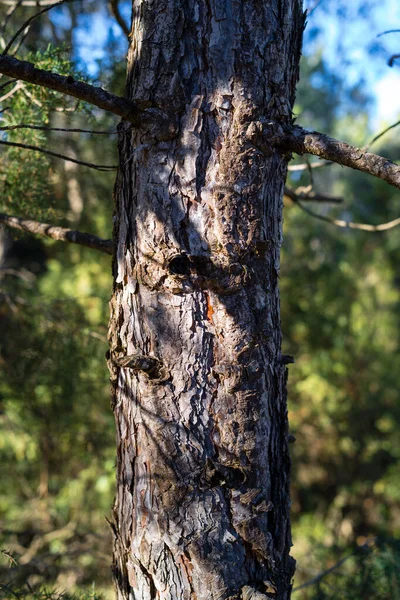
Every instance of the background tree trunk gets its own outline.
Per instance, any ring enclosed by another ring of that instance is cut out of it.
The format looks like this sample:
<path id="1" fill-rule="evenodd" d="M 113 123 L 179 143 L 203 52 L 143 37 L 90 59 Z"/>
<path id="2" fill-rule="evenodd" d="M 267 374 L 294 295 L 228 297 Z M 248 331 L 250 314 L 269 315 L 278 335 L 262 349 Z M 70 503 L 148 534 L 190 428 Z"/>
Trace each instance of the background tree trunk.
<path id="1" fill-rule="evenodd" d="M 119 599 L 201 600 L 289 598 L 294 562 L 288 555 L 291 543 L 289 519 L 289 458 L 285 380 L 286 370 L 282 360 L 278 284 L 283 194 L 287 157 L 257 144 L 257 130 L 268 131 L 268 122 L 290 123 L 304 21 L 299 0 L 133 0 L 133 34 L 128 61 L 127 97 L 150 101 L 164 110 L 176 131 L 156 125 L 134 129 L 126 123 L 120 127 L 120 169 L 115 190 L 115 223 L 114 294 L 111 302 L 110 361 L 118 444 L 114 569 Z"/>

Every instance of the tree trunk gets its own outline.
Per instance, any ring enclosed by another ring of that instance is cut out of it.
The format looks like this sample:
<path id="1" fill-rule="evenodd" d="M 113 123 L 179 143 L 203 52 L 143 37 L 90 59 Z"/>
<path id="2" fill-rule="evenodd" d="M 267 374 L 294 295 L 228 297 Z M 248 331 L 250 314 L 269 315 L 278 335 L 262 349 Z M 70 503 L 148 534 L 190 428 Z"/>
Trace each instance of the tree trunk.
<path id="1" fill-rule="evenodd" d="M 284 361 L 282 357 L 278 287 L 280 246 L 282 238 L 282 198 L 288 157 L 257 141 L 259 130 L 272 136 L 275 127 L 291 123 L 304 19 L 299 0 L 134 0 L 131 44 L 128 60 L 127 98 L 148 100 L 163 111 L 174 127 L 163 127 L 160 120 L 139 130 L 125 123 L 120 126 L 120 169 L 115 190 L 115 223 L 114 292 L 111 304 L 109 360 L 117 431 L 117 492 L 114 509 L 114 571 L 118 600 L 242 600 L 289 599 L 294 563 L 290 556 L 288 435 Z"/>

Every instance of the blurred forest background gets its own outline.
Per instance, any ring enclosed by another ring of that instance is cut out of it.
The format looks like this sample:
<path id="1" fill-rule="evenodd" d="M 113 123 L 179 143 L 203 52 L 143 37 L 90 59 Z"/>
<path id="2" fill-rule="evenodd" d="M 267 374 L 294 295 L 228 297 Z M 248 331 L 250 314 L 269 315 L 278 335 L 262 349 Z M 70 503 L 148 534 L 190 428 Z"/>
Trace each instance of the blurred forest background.
<path id="1" fill-rule="evenodd" d="M 400 404 L 399 400 L 400 290 L 400 229 L 379 233 L 340 228 L 312 217 L 285 195 L 285 231 L 281 272 L 282 315 L 284 352 L 295 356 L 296 363 L 290 367 L 289 400 L 291 431 L 297 440 L 292 447 L 293 553 L 298 562 L 294 598 L 400 599 Z M 55 598 L 59 592 L 112 599 L 111 562 L 111 536 L 107 522 L 114 495 L 114 425 L 109 403 L 108 372 L 106 366 L 108 303 L 112 286 L 110 258 L 89 249 L 17 233 L 0 227 L 0 593 L 0 598 Z M 391 122 L 378 113 L 373 89 L 378 77 L 387 72 L 398 82 L 392 96 L 399 98 L 400 60 L 390 70 L 386 61 L 400 49 L 400 33 L 376 37 L 386 29 L 400 28 L 389 8 L 392 0 L 356 2 L 349 7 L 345 1 L 310 0 L 301 76 L 295 109 L 299 123 L 363 147 Z M 76 228 L 110 239 L 112 231 L 112 192 L 115 172 L 103 172 L 34 152 L 3 145 L 0 149 L 0 211 Z M 64 4 L 34 20 L 16 55 L 63 74 L 74 72 L 123 95 L 127 38 L 106 1 L 88 0 Z M 290 170 L 288 184 L 293 188 L 314 186 L 314 191 L 342 198 L 342 203 L 303 202 L 304 207 L 326 217 L 378 224 L 400 216 L 399 193 L 381 181 L 332 165 L 319 169 Z M 0 127 L 22 124 L 116 132 L 117 118 L 53 93 L 16 82 L 3 87 L 0 80 Z M 116 134 L 96 134 L 27 129 L 1 131 L 1 140 L 42 146 L 90 163 L 116 165 Z M 36 6 L 0 1 L 0 42 L 3 46 Z M 394 128 L 374 143 L 372 150 L 395 161 L 400 158 L 400 128 Z M 130 2 L 120 2 L 119 20 L 129 21 Z M 347 46 L 341 32 L 354 26 L 353 43 Z M 360 52 L 360 69 L 351 60 L 349 47 Z M 304 163 L 299 157 L 291 165 Z"/>

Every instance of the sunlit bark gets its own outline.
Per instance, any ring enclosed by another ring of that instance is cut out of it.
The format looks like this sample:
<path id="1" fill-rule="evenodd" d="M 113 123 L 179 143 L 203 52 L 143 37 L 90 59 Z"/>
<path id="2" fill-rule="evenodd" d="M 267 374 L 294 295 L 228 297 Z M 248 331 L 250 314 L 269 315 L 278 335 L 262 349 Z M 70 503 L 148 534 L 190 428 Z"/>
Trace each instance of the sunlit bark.
<path id="1" fill-rule="evenodd" d="M 281 354 L 281 340 L 278 283 L 282 222 L 282 199 L 288 156 L 259 146 L 257 131 L 267 131 L 269 121 L 290 125 L 304 20 L 300 0 L 133 0 L 133 31 L 128 63 L 127 99 L 148 100 L 165 111 L 174 127 L 167 131 L 156 124 L 138 130 L 126 123 L 120 126 L 120 169 L 115 190 L 115 228 L 114 289 L 111 307 L 109 362 L 117 430 L 117 493 L 114 510 L 114 572 L 119 599 L 202 600 L 289 599 L 294 562 L 289 556 L 291 541 L 289 519 L 289 468 L 285 358 Z"/>

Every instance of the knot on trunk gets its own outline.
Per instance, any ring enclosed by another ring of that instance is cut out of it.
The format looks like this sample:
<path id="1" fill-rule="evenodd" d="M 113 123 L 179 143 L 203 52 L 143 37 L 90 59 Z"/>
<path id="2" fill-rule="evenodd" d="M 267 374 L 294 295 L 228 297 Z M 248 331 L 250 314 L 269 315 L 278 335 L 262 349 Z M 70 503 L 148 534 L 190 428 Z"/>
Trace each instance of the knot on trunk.
<path id="1" fill-rule="evenodd" d="M 139 353 L 138 353 L 116 358 L 111 358 L 113 365 L 118 368 L 128 368 L 136 371 L 140 371 L 146 373 L 150 379 L 161 381 L 165 381 L 168 377 L 167 369 L 163 365 L 157 358 Z"/>
<path id="2" fill-rule="evenodd" d="M 231 262 L 220 260 L 206 256 L 189 255 L 185 253 L 181 253 L 172 257 L 169 261 L 167 267 L 170 274 L 180 286 L 175 289 L 176 293 L 180 293 L 197 289 L 208 291 L 213 291 L 222 295 L 228 295 L 236 292 L 249 282 L 250 278 L 250 269 L 244 264 L 235 261 Z"/>

